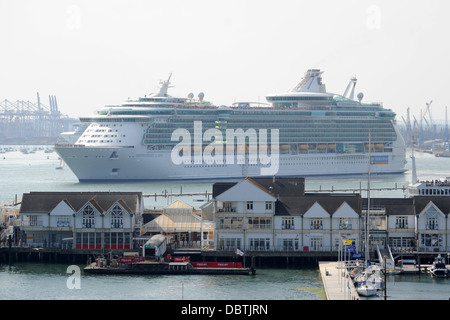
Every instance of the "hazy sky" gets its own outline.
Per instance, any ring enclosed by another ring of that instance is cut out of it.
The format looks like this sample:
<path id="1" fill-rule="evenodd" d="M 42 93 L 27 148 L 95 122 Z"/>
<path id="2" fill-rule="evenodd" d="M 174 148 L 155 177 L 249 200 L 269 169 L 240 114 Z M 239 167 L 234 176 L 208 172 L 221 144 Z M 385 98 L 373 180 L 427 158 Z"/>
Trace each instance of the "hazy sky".
<path id="1" fill-rule="evenodd" d="M 223 1 L 207 0 L 128 0 L 124 1 L 104 0 L 71 1 L 61 0 L 0 0 L 0 99 L 35 101 L 38 90 L 44 103 L 48 104 L 48 95 L 56 95 L 60 110 L 71 116 L 89 115 L 104 105 L 120 103 L 129 97 L 138 97 L 155 91 L 159 81 L 173 72 L 170 94 L 182 96 L 204 92 L 206 99 L 216 104 L 230 104 L 235 101 L 265 101 L 266 94 L 288 91 L 298 83 L 308 68 L 319 68 L 325 71 L 323 81 L 330 92 L 342 94 L 352 76 L 358 77 L 356 93 L 363 92 L 365 102 L 380 101 L 397 113 L 399 122 L 409 106 L 417 119 L 428 101 L 433 100 L 432 113 L 434 119 L 444 119 L 446 105 L 450 105 L 449 89 L 450 61 L 449 19 L 450 1 L 382 0 L 329 0 L 317 1 L 283 0 L 274 1 L 256 0 Z"/>

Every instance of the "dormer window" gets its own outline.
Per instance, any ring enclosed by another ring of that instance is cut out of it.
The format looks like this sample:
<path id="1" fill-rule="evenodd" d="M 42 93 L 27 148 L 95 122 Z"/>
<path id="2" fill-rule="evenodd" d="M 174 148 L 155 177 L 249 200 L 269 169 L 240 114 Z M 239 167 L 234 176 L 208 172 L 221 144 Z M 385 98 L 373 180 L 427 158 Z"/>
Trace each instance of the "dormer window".
<path id="1" fill-rule="evenodd" d="M 122 208 L 118 205 L 115 205 L 111 212 L 111 228 L 123 228 L 123 212 Z"/>
<path id="2" fill-rule="evenodd" d="M 95 224 L 94 209 L 89 205 L 87 205 L 83 210 L 82 228 L 95 228 Z"/>

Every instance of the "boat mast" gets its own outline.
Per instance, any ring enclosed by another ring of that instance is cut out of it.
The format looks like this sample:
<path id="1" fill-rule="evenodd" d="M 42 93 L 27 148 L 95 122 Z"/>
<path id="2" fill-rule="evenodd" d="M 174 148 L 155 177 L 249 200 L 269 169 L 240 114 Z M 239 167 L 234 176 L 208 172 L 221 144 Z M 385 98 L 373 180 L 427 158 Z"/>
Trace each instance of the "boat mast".
<path id="1" fill-rule="evenodd" d="M 365 259 L 366 265 L 367 267 L 367 262 L 369 259 L 369 227 L 370 205 L 370 191 L 371 185 L 370 187 L 371 171 L 371 131 L 369 128 L 369 151 L 368 172 L 368 182 L 367 191 L 367 207 L 366 211 L 365 228 Z"/>
<path id="2" fill-rule="evenodd" d="M 412 153 L 410 157 L 411 157 L 412 165 L 412 172 L 411 185 L 413 185 L 417 183 L 417 173 L 416 168 L 415 157 L 414 153 L 415 145 L 414 136 L 412 136 Z"/>

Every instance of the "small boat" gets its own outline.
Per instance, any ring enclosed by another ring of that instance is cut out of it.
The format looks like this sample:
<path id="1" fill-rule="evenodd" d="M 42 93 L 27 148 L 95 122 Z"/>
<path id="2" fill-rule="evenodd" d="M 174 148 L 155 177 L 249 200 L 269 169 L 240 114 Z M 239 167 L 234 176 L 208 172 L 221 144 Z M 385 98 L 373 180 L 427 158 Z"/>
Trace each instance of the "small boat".
<path id="1" fill-rule="evenodd" d="M 361 270 L 355 275 L 354 280 L 354 284 L 358 293 L 362 296 L 366 296 L 367 297 L 376 295 L 378 291 L 383 288 L 384 282 L 382 276 L 381 277 L 382 269 L 378 266 L 372 265 L 368 267 Z"/>
<path id="2" fill-rule="evenodd" d="M 450 272 L 449 268 L 448 270 L 445 263 L 445 258 L 444 258 L 439 255 L 440 256 L 436 257 L 434 262 L 429 272 L 430 272 L 432 276 L 439 277 L 449 277 L 450 273 Z"/>
<path id="3" fill-rule="evenodd" d="M 378 289 L 376 286 L 369 283 L 366 283 L 360 286 L 356 289 L 359 295 L 367 297 L 377 295 Z"/>
<path id="4" fill-rule="evenodd" d="M 384 285 L 383 275 L 383 270 L 379 265 L 372 264 L 367 267 L 361 266 L 354 269 L 353 274 L 353 280 L 356 287 L 359 287 L 365 284 L 370 284 L 378 289 L 382 289 Z"/>

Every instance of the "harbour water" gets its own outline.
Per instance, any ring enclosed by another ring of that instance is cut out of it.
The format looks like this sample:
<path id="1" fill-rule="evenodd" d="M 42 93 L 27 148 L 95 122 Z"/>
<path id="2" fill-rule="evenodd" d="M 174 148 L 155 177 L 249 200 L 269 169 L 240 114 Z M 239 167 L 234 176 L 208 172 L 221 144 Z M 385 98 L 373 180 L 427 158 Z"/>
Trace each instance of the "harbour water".
<path id="1" fill-rule="evenodd" d="M 253 300 L 324 300 L 325 296 L 318 269 L 314 268 L 258 268 L 256 276 L 206 276 L 202 275 L 168 276 L 106 276 L 84 275 L 81 270 L 80 289 L 70 289 L 67 282 L 71 275 L 67 270 L 69 265 L 28 263 L 16 263 L 10 267 L 6 265 L 0 265 L 0 300 L 26 299 L 99 300 L 119 299 L 140 300 Z M 189 192 L 211 192 L 212 182 L 172 182 L 106 183 L 79 183 L 69 168 L 55 169 L 60 164 L 56 153 L 45 153 L 46 145 L 32 153 L 24 154 L 20 152 L 20 146 L 12 146 L 16 151 L 0 154 L 0 202 L 11 202 L 16 196 L 20 199 L 22 194 L 31 191 L 139 191 L 145 194 Z M 428 274 L 387 276 L 388 300 L 448 300 L 450 296 L 450 279 L 432 279 Z M 450 158 L 437 158 L 429 154 L 417 153 L 416 158 L 419 179 L 436 179 L 450 175 Z M 360 176 L 348 177 L 318 177 L 306 178 L 306 190 L 340 188 L 364 188 L 367 184 L 366 177 Z M 412 178 L 409 171 L 404 174 L 394 175 L 372 176 L 371 187 L 383 187 L 406 186 Z M 176 200 L 171 197 L 147 197 L 144 202 L 147 208 L 160 208 Z M 185 196 L 181 199 L 197 208 L 208 200 L 206 195 L 199 196 Z M 370 193 L 372 197 L 401 197 L 406 196 L 401 189 L 394 191 L 378 191 Z M 411 168 L 408 162 L 407 169 Z M 380 297 L 372 299 L 384 299 Z"/>

